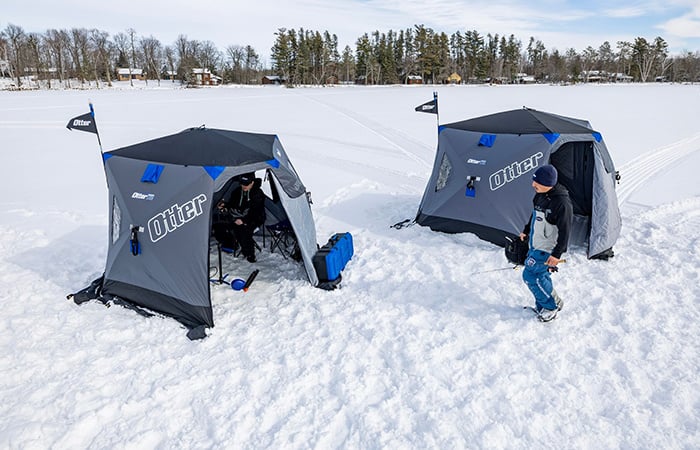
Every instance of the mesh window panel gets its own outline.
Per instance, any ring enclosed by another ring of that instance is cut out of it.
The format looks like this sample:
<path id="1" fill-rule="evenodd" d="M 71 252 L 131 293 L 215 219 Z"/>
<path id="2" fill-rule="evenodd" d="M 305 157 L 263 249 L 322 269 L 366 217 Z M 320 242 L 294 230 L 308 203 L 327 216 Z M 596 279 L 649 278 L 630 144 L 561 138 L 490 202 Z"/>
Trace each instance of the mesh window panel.
<path id="1" fill-rule="evenodd" d="M 442 189 L 446 186 L 448 180 L 452 169 L 452 166 L 446 154 L 443 154 L 441 162 L 437 180 L 435 188 L 436 192 Z"/>
<path id="2" fill-rule="evenodd" d="M 119 237 L 121 224 L 121 211 L 118 205 L 117 198 L 113 197 L 112 223 L 112 244 L 116 243 Z"/>

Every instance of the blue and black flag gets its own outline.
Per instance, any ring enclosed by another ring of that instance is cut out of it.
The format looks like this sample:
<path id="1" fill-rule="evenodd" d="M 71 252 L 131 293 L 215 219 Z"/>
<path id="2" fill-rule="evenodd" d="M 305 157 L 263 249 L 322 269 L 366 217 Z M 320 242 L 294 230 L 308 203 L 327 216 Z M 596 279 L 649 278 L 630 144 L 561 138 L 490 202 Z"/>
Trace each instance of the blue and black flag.
<path id="1" fill-rule="evenodd" d="M 438 108 L 437 97 L 434 98 L 434 99 L 430 101 L 420 105 L 415 108 L 415 111 L 420 112 L 436 114 L 438 114 Z"/>
<path id="2" fill-rule="evenodd" d="M 67 129 L 74 130 L 72 129 L 98 134 L 97 129 L 94 117 L 92 112 L 90 112 L 74 118 L 69 121 L 67 125 Z"/>

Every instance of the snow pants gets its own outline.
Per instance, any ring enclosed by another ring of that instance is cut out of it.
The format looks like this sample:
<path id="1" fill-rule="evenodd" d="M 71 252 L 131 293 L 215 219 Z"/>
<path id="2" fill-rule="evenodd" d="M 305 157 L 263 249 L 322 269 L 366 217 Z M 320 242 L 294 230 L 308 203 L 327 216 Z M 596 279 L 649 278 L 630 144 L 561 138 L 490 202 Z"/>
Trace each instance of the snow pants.
<path id="1" fill-rule="evenodd" d="M 549 310 L 553 310 L 557 308 L 555 300 L 552 295 L 553 288 L 549 267 L 545 264 L 550 255 L 549 253 L 540 250 L 530 249 L 527 255 L 522 276 L 523 280 L 534 296 L 537 309 L 544 308 Z"/>
<path id="2" fill-rule="evenodd" d="M 241 252 L 245 257 L 249 257 L 254 255 L 255 251 L 254 245 L 255 245 L 253 234 L 256 227 L 247 224 L 237 225 L 233 224 L 232 227 L 235 237 L 241 247 Z"/>

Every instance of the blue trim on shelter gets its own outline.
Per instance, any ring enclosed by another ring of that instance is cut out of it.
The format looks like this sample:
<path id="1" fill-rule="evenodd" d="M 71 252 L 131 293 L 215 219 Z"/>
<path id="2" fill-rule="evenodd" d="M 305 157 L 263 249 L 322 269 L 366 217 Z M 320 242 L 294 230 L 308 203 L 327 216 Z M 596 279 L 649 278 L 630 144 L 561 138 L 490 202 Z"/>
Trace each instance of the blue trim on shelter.
<path id="1" fill-rule="evenodd" d="M 221 174 L 225 169 L 225 167 L 223 166 L 203 166 L 204 170 L 208 173 L 213 180 L 216 180 Z"/>
<path id="2" fill-rule="evenodd" d="M 552 144 L 559 138 L 560 134 L 558 133 L 542 133 L 543 137 L 545 137 L 550 144 Z"/>
<path id="3" fill-rule="evenodd" d="M 113 156 L 113 155 L 109 153 L 103 153 L 102 158 L 103 156 L 103 162 L 107 162 L 105 161 Z"/>
<path id="4" fill-rule="evenodd" d="M 479 146 L 492 147 L 494 144 L 497 136 L 494 134 L 482 134 L 479 140 L 478 145 Z"/>
<path id="5" fill-rule="evenodd" d="M 280 166 L 280 162 L 276 159 L 272 159 L 265 162 L 274 168 L 279 168 Z"/>
<path id="6" fill-rule="evenodd" d="M 158 181 L 164 169 L 163 165 L 149 163 L 145 169 L 140 181 L 143 182 L 154 183 L 155 185 Z"/>
<path id="7" fill-rule="evenodd" d="M 592 134 L 595 139 L 597 142 L 601 142 L 602 140 L 602 136 L 601 134 L 597 132 L 593 132 Z"/>

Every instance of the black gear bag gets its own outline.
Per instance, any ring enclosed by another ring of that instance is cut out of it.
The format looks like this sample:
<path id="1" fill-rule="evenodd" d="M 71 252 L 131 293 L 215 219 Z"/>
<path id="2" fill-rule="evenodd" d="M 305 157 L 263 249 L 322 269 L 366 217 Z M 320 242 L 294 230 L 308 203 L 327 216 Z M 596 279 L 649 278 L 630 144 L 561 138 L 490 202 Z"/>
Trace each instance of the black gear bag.
<path id="1" fill-rule="evenodd" d="M 505 255 L 508 261 L 514 264 L 519 265 L 524 265 L 525 260 L 527 256 L 529 249 L 529 245 L 527 240 L 522 240 L 518 237 L 514 238 L 506 237 L 507 241 L 505 248 Z"/>

